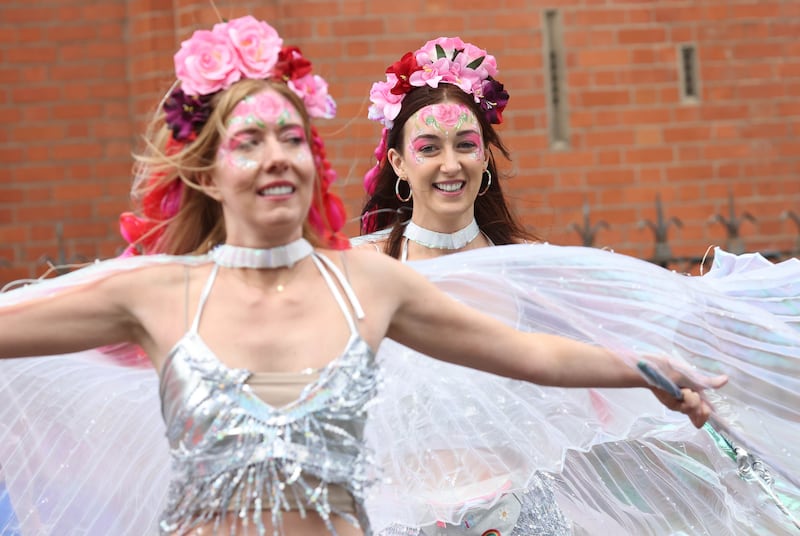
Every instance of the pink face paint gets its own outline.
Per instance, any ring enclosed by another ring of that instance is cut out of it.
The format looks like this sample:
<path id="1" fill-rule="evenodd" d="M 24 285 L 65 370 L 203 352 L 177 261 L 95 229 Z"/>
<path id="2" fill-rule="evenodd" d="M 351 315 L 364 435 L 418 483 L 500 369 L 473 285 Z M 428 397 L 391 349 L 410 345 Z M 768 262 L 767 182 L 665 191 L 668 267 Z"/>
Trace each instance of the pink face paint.
<path id="1" fill-rule="evenodd" d="M 461 141 L 474 145 L 475 149 L 471 154 L 472 158 L 476 160 L 482 160 L 484 155 L 483 139 L 478 133 L 474 132 L 469 132 L 463 136 Z"/>
<path id="2" fill-rule="evenodd" d="M 228 117 L 227 126 L 230 131 L 234 126 L 247 125 L 253 125 L 264 129 L 268 123 L 280 126 L 293 122 L 303 124 L 299 114 L 292 104 L 283 96 L 271 90 L 266 90 L 259 93 L 246 97 L 239 102 Z"/>
<path id="3" fill-rule="evenodd" d="M 219 152 L 220 159 L 229 166 L 244 170 L 255 169 L 259 164 L 261 156 L 253 150 L 263 142 L 268 130 L 275 130 L 280 140 L 306 142 L 302 118 L 290 101 L 281 95 L 271 90 L 266 90 L 244 98 L 233 109 L 226 123 L 228 130 L 227 135 L 220 145 Z M 304 162 L 310 159 L 309 151 L 297 151 L 293 156 L 297 162 Z"/>
<path id="4" fill-rule="evenodd" d="M 446 103 L 441 103 L 424 107 L 416 113 L 420 114 L 417 121 L 424 125 L 432 126 L 437 129 L 448 134 L 450 130 L 458 130 L 474 115 L 467 107 L 462 104 Z"/>
<path id="5" fill-rule="evenodd" d="M 453 140 L 457 146 L 468 151 L 473 159 L 479 160 L 484 158 L 484 148 L 480 125 L 474 113 L 465 105 L 452 103 L 441 103 L 424 107 L 414 114 L 408 122 L 412 133 L 407 147 L 408 153 L 420 165 L 426 155 L 428 146 L 432 145 L 437 147 L 441 145 L 442 140 Z"/>

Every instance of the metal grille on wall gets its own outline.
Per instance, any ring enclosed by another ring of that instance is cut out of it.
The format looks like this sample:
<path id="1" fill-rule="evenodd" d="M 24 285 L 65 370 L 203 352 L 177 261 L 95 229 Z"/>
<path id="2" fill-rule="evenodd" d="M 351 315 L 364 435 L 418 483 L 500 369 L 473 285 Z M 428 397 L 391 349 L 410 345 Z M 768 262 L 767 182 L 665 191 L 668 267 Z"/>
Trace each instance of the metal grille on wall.
<path id="1" fill-rule="evenodd" d="M 660 266 L 682 272 L 690 272 L 696 267 L 711 259 L 714 255 L 692 256 L 674 255 L 669 241 L 670 227 L 682 228 L 683 224 L 679 218 L 665 216 L 660 196 L 656 196 L 655 202 L 656 216 L 655 220 L 644 220 L 637 223 L 640 228 L 648 228 L 652 231 L 654 244 L 652 255 L 646 260 Z M 740 234 L 741 226 L 746 222 L 756 223 L 756 218 L 747 211 L 737 212 L 734 197 L 730 194 L 727 215 L 715 214 L 709 218 L 709 224 L 718 222 L 725 232 L 723 248 L 734 255 L 749 252 Z M 602 220 L 592 223 L 590 205 L 586 203 L 583 207 L 583 221 L 580 225 L 573 223 L 570 228 L 577 232 L 581 239 L 582 245 L 588 247 L 595 247 L 597 235 L 600 230 L 609 228 L 608 223 Z M 790 220 L 794 222 L 798 233 L 793 247 L 780 250 L 758 251 L 762 256 L 774 262 L 800 256 L 800 217 L 794 211 L 788 210 L 781 214 L 781 220 Z"/>

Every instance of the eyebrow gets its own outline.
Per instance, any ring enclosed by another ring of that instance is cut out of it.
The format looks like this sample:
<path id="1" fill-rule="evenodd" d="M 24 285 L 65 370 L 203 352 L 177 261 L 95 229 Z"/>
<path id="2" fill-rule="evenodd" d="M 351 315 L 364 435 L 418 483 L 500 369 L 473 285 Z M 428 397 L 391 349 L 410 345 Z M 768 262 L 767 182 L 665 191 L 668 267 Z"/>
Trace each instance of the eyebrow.
<path id="1" fill-rule="evenodd" d="M 280 133 L 290 130 L 299 130 L 305 133 L 304 125 L 300 123 L 288 123 L 280 125 L 274 122 L 269 122 L 259 119 L 258 123 L 248 122 L 245 123 L 239 122 L 228 127 L 228 136 L 236 136 L 242 134 L 248 134 L 259 133 L 267 130 L 267 125 L 273 125 L 277 127 L 277 132 Z"/>
<path id="2" fill-rule="evenodd" d="M 425 133 L 417 135 L 410 141 L 414 141 L 418 139 L 437 139 L 443 136 L 432 133 Z M 456 136 L 462 136 L 472 134 L 480 135 L 480 131 L 473 129 L 468 129 L 466 130 L 461 130 L 456 133 Z"/>

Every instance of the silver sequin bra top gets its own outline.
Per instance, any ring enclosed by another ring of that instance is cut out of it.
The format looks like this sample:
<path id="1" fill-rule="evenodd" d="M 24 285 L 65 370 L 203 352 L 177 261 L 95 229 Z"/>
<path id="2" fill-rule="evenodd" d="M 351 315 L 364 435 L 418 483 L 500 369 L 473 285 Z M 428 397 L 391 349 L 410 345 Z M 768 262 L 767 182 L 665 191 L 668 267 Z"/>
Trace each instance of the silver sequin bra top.
<path id="1" fill-rule="evenodd" d="M 373 352 L 361 337 L 346 301 L 332 277 L 336 277 L 358 319 L 363 317 L 361 306 L 341 271 L 326 257 L 315 253 L 312 258 L 346 317 L 351 330 L 351 336 L 343 353 L 320 371 L 319 379 L 305 387 L 297 400 L 282 407 L 273 407 L 255 396 L 246 382 L 252 373 L 246 370 L 229 368 L 222 364 L 198 334 L 200 316 L 218 271 L 218 265 L 214 266 L 202 294 L 196 316 L 190 329 L 175 346 L 166 360 L 160 382 L 162 413 L 166 424 L 173 468 L 166 506 L 159 525 L 163 534 L 182 533 L 212 521 L 222 527 L 237 517 L 240 525 L 255 527 L 260 535 L 266 533 L 261 511 L 271 509 L 272 522 L 277 535 L 282 510 L 316 511 L 325 522 L 330 532 L 336 534 L 330 521 L 331 508 L 328 498 L 328 483 L 340 486 L 352 495 L 359 510 L 375 464 L 362 439 L 367 404 L 374 396 L 378 381 Z"/>

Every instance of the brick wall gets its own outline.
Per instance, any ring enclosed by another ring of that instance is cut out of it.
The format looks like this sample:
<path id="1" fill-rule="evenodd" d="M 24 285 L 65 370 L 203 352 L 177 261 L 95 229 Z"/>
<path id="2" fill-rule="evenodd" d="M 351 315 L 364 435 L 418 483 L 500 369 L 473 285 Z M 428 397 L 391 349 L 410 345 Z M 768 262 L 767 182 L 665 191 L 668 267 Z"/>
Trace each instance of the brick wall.
<path id="1" fill-rule="evenodd" d="M 507 189 L 519 214 L 545 238 L 555 243 L 581 243 L 571 224 L 581 223 L 583 202 L 591 204 L 593 221 L 605 220 L 610 226 L 598 232 L 597 244 L 646 258 L 652 253 L 652 233 L 642 221 L 655 219 L 655 195 L 661 195 L 666 216 L 679 218 L 684 226 L 670 228 L 670 240 L 675 254 L 701 254 L 709 244 L 725 245 L 725 228 L 709 218 L 728 214 L 728 192 L 734 196 L 737 212 L 748 211 L 757 221 L 744 221 L 740 233 L 748 249 L 788 250 L 794 247 L 798 228 L 781 214 L 788 209 L 800 214 L 800 4 L 795 0 L 645 0 L 498 0 L 491 3 L 463 0 L 288 0 L 220 2 L 219 14 L 204 0 L 41 1 L 2 0 L 0 14 L 0 282 L 43 273 L 45 255 L 58 260 L 112 256 L 121 247 L 116 216 L 128 207 L 131 159 L 142 125 L 172 81 L 172 54 L 193 29 L 247 13 L 269 20 L 288 42 L 299 45 L 329 83 L 339 105 L 339 118 L 321 125 L 351 215 L 356 217 L 362 199 L 361 176 L 370 166 L 379 126 L 366 120 L 368 86 L 399 56 L 438 35 L 458 35 L 487 49 L 498 58 L 499 78 L 512 94 L 502 131 L 514 159 L 502 166 L 509 176 Z M 550 148 L 546 107 L 542 22 L 544 9 L 558 9 L 562 17 L 570 143 L 566 149 Z M 699 102 L 686 104 L 679 98 L 678 46 L 696 45 L 701 90 Z"/>

